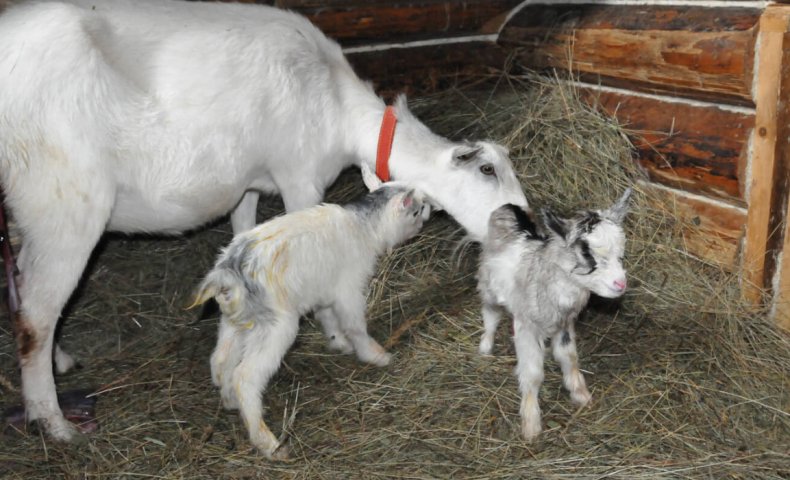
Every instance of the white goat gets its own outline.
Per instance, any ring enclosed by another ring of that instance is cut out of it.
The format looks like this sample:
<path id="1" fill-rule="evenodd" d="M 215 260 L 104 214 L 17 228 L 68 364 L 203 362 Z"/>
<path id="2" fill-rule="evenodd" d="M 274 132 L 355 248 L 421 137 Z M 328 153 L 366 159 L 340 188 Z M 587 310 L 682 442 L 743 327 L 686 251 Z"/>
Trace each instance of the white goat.
<path id="1" fill-rule="evenodd" d="M 384 103 L 355 75 L 338 45 L 297 14 L 262 6 L 140 0 L 75 0 L 22 4 L 8 9 L 0 18 L 0 180 L 23 241 L 19 258 L 21 309 L 15 320 L 24 398 L 28 420 L 41 420 L 51 437 L 67 442 L 79 434 L 58 409 L 52 366 L 55 327 L 61 311 L 78 282 L 96 243 L 104 231 L 174 233 L 200 226 L 230 211 L 235 233 L 254 227 L 258 193 L 281 194 L 288 212 L 317 204 L 341 170 L 349 166 L 373 165 Z M 390 160 L 391 177 L 420 189 L 461 224 L 473 239 L 485 238 L 488 215 L 501 204 L 527 205 L 504 149 L 488 142 L 454 143 L 433 134 L 409 112 L 404 97 L 395 104 L 398 120 Z M 56 348 L 56 366 L 60 372 L 74 363 L 70 356 Z"/>
<path id="2" fill-rule="evenodd" d="M 268 457 L 284 458 L 287 453 L 262 419 L 261 394 L 296 337 L 300 316 L 312 310 L 323 313 L 324 325 L 331 321 L 334 347 L 349 353 L 354 350 L 361 361 L 384 367 L 390 363 L 390 354 L 367 333 L 365 316 L 367 287 L 379 256 L 419 232 L 427 212 L 421 194 L 407 187 L 386 184 L 361 199 L 344 207 L 326 204 L 278 217 L 253 229 L 237 235 L 220 256 L 214 268 L 201 284 L 196 300 L 198 305 L 212 297 L 216 299 L 222 312 L 217 346 L 211 358 L 212 380 L 220 389 L 224 408 L 240 410 L 252 444 Z"/>
<path id="3" fill-rule="evenodd" d="M 538 392 L 543 379 L 544 339 L 551 338 L 553 356 L 562 368 L 564 385 L 569 391 L 573 402 L 580 406 L 588 405 L 591 397 L 578 366 L 574 325 L 575 319 L 587 303 L 591 292 L 603 297 L 614 298 L 621 296 L 626 289 L 626 275 L 622 263 L 625 239 L 621 223 L 627 211 L 630 192 L 629 188 L 615 205 L 606 210 L 581 212 L 571 219 L 561 219 L 548 210 L 543 212 L 547 235 L 533 221 L 529 212 L 515 205 L 506 205 L 494 211 L 490 218 L 488 239 L 483 243 L 478 286 L 482 299 L 482 312 L 484 331 L 480 344 L 480 353 L 487 355 L 491 353 L 503 306 L 513 317 L 517 364 L 516 371 L 522 396 L 520 407 L 522 433 L 525 439 L 532 440 L 541 432 L 541 424 Z"/>

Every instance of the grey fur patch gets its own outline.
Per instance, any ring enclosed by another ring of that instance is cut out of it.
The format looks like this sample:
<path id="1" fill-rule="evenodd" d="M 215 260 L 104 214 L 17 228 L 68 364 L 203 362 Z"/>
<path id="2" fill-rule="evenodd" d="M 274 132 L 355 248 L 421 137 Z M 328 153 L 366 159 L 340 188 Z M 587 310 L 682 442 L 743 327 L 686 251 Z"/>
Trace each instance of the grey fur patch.
<path id="1" fill-rule="evenodd" d="M 391 198 L 400 193 L 407 192 L 409 189 L 403 186 L 392 186 L 382 185 L 381 187 L 345 205 L 344 208 L 354 212 L 364 217 L 369 217 L 381 211 L 387 204 Z"/>
<path id="2" fill-rule="evenodd" d="M 253 281 L 249 276 L 244 273 L 244 267 L 247 261 L 251 251 L 250 244 L 252 239 L 249 238 L 242 242 L 232 242 L 224 252 L 222 260 L 216 265 L 216 269 L 227 270 L 237 277 L 244 286 L 246 291 L 252 295 L 263 295 L 259 283 Z"/>
<path id="3" fill-rule="evenodd" d="M 561 339 L 561 344 L 562 346 L 566 346 L 570 343 L 571 339 L 570 334 L 568 330 L 564 330 Z"/>

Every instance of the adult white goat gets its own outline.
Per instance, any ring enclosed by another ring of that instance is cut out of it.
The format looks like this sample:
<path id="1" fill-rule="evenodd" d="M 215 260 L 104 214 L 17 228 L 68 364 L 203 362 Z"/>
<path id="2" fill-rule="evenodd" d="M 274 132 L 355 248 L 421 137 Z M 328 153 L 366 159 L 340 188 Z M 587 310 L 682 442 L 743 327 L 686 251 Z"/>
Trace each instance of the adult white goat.
<path id="1" fill-rule="evenodd" d="M 21 309 L 15 320 L 27 419 L 41 421 L 52 438 L 69 441 L 79 432 L 64 419 L 57 402 L 52 367 L 53 339 L 57 320 L 103 231 L 176 233 L 197 227 L 232 210 L 231 221 L 235 233 L 253 227 L 259 192 L 281 194 L 288 212 L 317 204 L 342 169 L 352 165 L 373 164 L 385 104 L 356 76 L 338 46 L 299 15 L 267 7 L 232 4 L 183 3 L 174 1 L 74 0 L 67 3 L 31 3 L 9 8 L 0 19 L 0 176 L 8 205 L 22 236 L 22 248 L 19 256 Z M 435 135 L 410 114 L 402 97 L 394 105 L 398 119 L 390 160 L 391 177 L 417 187 L 457 220 L 474 239 L 484 239 L 489 213 L 504 203 L 527 205 L 504 149 L 488 142 L 454 143 Z M 55 364 L 60 372 L 74 362 L 56 347 Z"/>

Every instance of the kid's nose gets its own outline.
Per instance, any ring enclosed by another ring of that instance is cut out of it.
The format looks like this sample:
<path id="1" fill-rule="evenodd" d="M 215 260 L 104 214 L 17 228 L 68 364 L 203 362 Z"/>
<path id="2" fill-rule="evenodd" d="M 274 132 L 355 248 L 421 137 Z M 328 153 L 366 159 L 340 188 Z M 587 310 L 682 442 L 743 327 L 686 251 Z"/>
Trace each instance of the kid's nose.
<path id="1" fill-rule="evenodd" d="M 613 281 L 615 289 L 621 291 L 625 290 L 626 286 L 626 281 L 627 280 L 623 279 L 621 280 L 617 280 Z"/>

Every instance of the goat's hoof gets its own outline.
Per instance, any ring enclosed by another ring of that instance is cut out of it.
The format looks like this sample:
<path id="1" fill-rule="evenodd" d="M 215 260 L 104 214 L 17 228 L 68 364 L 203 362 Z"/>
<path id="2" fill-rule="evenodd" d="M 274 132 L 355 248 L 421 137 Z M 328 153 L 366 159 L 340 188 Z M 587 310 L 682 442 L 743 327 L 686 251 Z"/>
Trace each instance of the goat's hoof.
<path id="1" fill-rule="evenodd" d="M 494 335 L 484 334 L 481 338 L 479 346 L 479 353 L 484 356 L 491 356 L 492 354 L 494 342 Z"/>
<path id="2" fill-rule="evenodd" d="M 521 430 L 522 436 L 526 442 L 532 442 L 536 440 L 542 430 L 540 423 L 540 421 L 534 422 L 526 421 L 522 420 L 521 426 Z"/>
<path id="3" fill-rule="evenodd" d="M 44 430 L 52 440 L 60 443 L 76 445 L 82 445 L 88 442 L 87 436 L 82 433 L 78 427 L 71 423 L 63 417 L 55 418 L 34 420 L 33 423 L 38 424 L 40 428 Z"/>
<path id="4" fill-rule="evenodd" d="M 283 444 L 279 444 L 273 448 L 265 449 L 261 449 L 262 452 L 267 459 L 275 461 L 289 461 L 289 449 L 287 445 Z"/>
<path id="5" fill-rule="evenodd" d="M 586 390 L 571 392 L 571 399 L 572 403 L 579 407 L 584 407 L 588 405 L 592 400 L 592 395 Z"/>
<path id="6" fill-rule="evenodd" d="M 379 367 L 384 367 L 388 366 L 391 362 L 392 356 L 389 352 L 382 352 L 368 359 L 364 360 L 366 362 Z"/>

